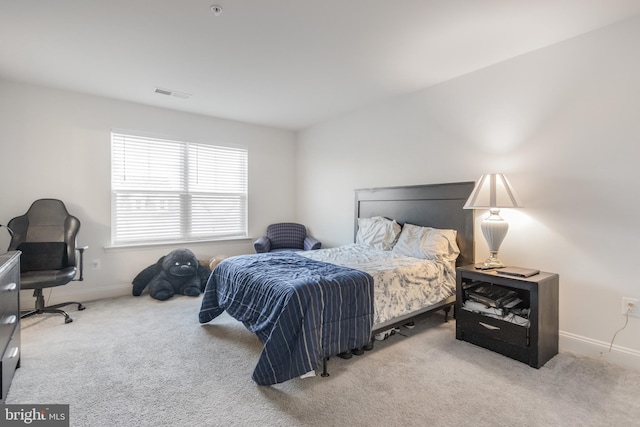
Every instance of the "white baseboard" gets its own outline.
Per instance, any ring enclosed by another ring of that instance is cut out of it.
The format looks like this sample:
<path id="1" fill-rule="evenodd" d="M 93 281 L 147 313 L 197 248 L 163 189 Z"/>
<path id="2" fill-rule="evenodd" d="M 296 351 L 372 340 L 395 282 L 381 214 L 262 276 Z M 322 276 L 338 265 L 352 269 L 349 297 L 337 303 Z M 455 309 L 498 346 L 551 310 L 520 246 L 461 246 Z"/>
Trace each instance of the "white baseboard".
<path id="1" fill-rule="evenodd" d="M 79 289 L 67 290 L 64 286 L 45 289 L 43 293 L 47 305 L 51 305 L 68 301 L 76 301 L 82 303 L 102 299 L 130 295 L 132 290 L 132 284 L 124 284 L 105 287 L 101 287 L 97 289 L 89 289 L 85 288 Z M 20 296 L 20 306 L 21 310 L 28 310 L 33 308 L 35 304 L 35 300 L 32 295 L 32 291 L 28 290 L 23 290 Z"/>
<path id="2" fill-rule="evenodd" d="M 559 336 L 560 351 L 566 351 L 585 356 L 592 357 L 601 358 L 606 361 L 617 365 L 640 370 L 640 351 L 635 350 L 613 344 L 610 349 L 611 342 L 604 342 L 571 333 L 560 331 Z"/>

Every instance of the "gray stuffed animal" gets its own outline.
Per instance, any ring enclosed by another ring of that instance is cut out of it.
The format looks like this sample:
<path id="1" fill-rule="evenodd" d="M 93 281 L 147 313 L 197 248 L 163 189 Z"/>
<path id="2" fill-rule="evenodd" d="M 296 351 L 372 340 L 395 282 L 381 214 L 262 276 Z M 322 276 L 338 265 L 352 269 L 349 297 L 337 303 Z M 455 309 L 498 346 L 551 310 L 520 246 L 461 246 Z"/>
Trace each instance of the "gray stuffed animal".
<path id="1" fill-rule="evenodd" d="M 132 295 L 137 296 L 141 295 L 144 289 L 148 286 L 150 296 L 161 301 L 167 300 L 176 294 L 183 294 L 189 296 L 198 296 L 203 290 L 211 271 L 205 266 L 200 265 L 195 255 L 189 249 L 176 249 L 161 258 L 154 264 L 141 271 L 133 280 L 133 286 Z"/>

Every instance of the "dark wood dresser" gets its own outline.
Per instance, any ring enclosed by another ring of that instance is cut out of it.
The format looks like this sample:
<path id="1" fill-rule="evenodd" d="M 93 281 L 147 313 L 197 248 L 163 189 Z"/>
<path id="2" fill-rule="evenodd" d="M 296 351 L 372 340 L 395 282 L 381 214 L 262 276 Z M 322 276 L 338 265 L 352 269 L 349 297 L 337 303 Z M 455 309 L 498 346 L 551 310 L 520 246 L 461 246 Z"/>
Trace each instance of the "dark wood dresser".
<path id="1" fill-rule="evenodd" d="M 2 356 L 0 363 L 0 378 L 1 386 L 0 403 L 4 403 L 8 391 L 16 369 L 20 364 L 20 315 L 19 302 L 20 280 L 20 267 L 19 260 L 20 252 L 16 251 L 0 255 L 0 353 Z"/>

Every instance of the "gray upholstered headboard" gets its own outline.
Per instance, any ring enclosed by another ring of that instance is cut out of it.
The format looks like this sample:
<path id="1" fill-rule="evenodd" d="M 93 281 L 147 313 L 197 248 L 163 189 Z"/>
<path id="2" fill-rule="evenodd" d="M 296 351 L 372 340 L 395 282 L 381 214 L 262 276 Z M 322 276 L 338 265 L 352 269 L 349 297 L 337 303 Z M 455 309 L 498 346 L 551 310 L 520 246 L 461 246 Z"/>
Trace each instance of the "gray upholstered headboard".
<path id="1" fill-rule="evenodd" d="M 462 209 L 474 186 L 474 182 L 453 183 L 379 188 L 355 189 L 355 215 L 354 238 L 357 231 L 357 219 L 376 216 L 381 216 L 396 220 L 400 224 L 408 223 L 423 226 L 445 229 L 457 229 L 457 242 L 461 252 L 455 265 L 465 265 L 474 263 L 474 210 Z"/>

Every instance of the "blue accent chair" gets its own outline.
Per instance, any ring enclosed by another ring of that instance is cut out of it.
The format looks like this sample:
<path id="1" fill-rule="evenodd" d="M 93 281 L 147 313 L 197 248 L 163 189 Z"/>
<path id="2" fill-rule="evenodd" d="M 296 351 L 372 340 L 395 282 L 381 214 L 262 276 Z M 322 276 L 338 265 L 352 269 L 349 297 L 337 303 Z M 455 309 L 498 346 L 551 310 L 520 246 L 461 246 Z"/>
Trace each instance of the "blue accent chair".
<path id="1" fill-rule="evenodd" d="M 253 243 L 256 253 L 263 253 L 279 251 L 290 251 L 315 250 L 321 248 L 321 242 L 307 234 L 306 227 L 301 224 L 286 222 L 288 223 L 280 223 L 272 224 L 267 227 L 266 235 L 261 237 Z"/>

